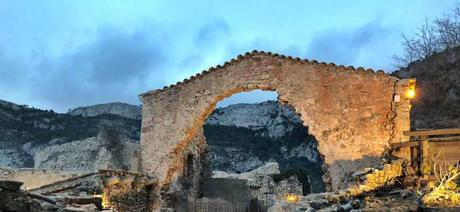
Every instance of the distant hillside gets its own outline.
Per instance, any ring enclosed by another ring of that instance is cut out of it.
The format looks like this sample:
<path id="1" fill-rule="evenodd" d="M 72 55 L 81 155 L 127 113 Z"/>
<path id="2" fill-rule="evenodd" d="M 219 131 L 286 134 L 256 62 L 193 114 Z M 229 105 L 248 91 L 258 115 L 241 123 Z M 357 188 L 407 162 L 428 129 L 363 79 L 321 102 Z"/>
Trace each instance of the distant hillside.
<path id="1" fill-rule="evenodd" d="M 460 127 L 460 46 L 452 49 L 437 53 L 423 60 L 413 62 L 406 68 L 400 69 L 392 74 L 400 78 L 416 78 L 417 82 L 417 97 L 412 101 L 413 107 L 411 111 L 411 126 L 413 129 L 432 128 L 445 128 Z"/>
<path id="2" fill-rule="evenodd" d="M 113 103 L 101 104 L 91 106 L 81 107 L 76 108 L 68 112 L 68 114 L 73 115 L 75 116 L 80 115 L 83 117 L 93 117 L 105 114 L 117 115 L 123 117 L 133 119 L 140 120 L 142 115 L 141 114 L 141 107 L 124 103 L 116 102 Z"/>
<path id="3" fill-rule="evenodd" d="M 93 117 L 74 116 L 66 114 L 61 114 L 50 111 L 35 109 L 5 101 L 0 100 L 0 166 L 19 167 L 34 167 L 34 156 L 37 150 L 53 145 L 57 145 L 78 140 L 82 140 L 97 136 L 102 128 L 109 127 L 119 133 L 122 138 L 135 140 L 139 140 L 140 126 L 140 120 L 131 119 L 116 115 L 104 114 Z"/>

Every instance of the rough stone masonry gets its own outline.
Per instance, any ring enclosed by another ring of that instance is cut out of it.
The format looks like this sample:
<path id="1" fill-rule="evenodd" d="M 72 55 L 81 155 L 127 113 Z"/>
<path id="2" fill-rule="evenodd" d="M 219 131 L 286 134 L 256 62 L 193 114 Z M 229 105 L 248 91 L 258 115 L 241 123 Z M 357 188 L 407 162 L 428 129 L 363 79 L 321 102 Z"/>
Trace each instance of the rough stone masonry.
<path id="1" fill-rule="evenodd" d="M 331 190 L 347 187 L 347 177 L 351 172 L 377 163 L 390 143 L 399 142 L 409 139 L 401 133 L 410 129 L 410 103 L 404 94 L 407 89 L 407 81 L 390 76 L 381 70 L 375 72 L 370 69 L 347 67 L 293 58 L 268 52 L 253 51 L 239 56 L 223 65 L 219 65 L 190 78 L 171 86 L 141 94 L 140 98 L 143 104 L 142 115 L 141 148 L 142 170 L 159 178 L 163 193 L 171 189 L 171 183 L 183 174 L 187 155 L 201 153 L 196 147 L 196 137 L 200 138 L 205 143 L 202 127 L 206 119 L 212 112 L 219 101 L 236 93 L 259 89 L 277 92 L 279 101 L 292 107 L 299 115 L 311 134 L 318 140 L 318 148 L 324 159 L 328 175 L 325 179 L 331 186 Z"/>

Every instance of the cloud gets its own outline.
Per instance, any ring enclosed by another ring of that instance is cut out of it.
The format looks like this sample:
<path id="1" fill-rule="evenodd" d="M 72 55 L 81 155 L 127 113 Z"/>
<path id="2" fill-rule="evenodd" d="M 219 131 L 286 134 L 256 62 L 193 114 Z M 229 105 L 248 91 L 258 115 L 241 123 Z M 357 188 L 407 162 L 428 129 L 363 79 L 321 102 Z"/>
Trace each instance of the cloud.
<path id="1" fill-rule="evenodd" d="M 215 45 L 217 41 L 218 42 L 222 41 L 223 38 L 227 37 L 230 33 L 230 31 L 229 26 L 225 20 L 221 19 L 217 19 L 213 21 L 206 24 L 198 30 L 198 32 L 194 39 L 196 47 L 197 46 L 202 46 L 207 47 L 205 46 Z"/>
<path id="2" fill-rule="evenodd" d="M 8 55 L 0 47 L 0 99 L 3 98 L 7 100 L 13 100 L 18 101 L 22 104 L 25 102 L 23 98 L 29 88 L 26 87 L 28 81 L 27 78 L 29 67 L 22 62 L 27 60 L 23 57 Z"/>
<path id="3" fill-rule="evenodd" d="M 23 79 L 21 76 L 25 74 L 25 67 L 19 62 L 21 61 L 19 58 L 17 59 L 13 57 L 10 57 L 4 53 L 3 52 L 0 47 L 0 88 L 3 90 L 10 89 L 12 90 L 17 89 L 17 84 L 23 81 Z"/>
<path id="4" fill-rule="evenodd" d="M 307 48 L 306 57 L 310 59 L 314 59 L 327 62 L 333 62 L 337 64 L 350 65 L 356 65 L 366 61 L 360 61 L 363 54 L 370 53 L 374 54 L 373 56 L 377 57 L 381 56 L 378 51 L 371 52 L 375 47 L 383 43 L 389 33 L 388 29 L 383 27 L 380 22 L 376 21 L 368 23 L 353 30 L 345 28 L 329 28 L 317 34 L 310 43 Z"/>
<path id="5" fill-rule="evenodd" d="M 39 60 L 38 64 L 35 68 L 35 73 L 31 78 L 32 96 L 43 101 L 61 111 L 69 107 L 115 101 L 126 101 L 132 103 L 137 102 L 137 94 L 143 91 L 144 84 L 162 84 L 165 73 L 160 71 L 167 62 L 165 54 L 167 49 L 164 41 L 156 38 L 151 30 L 141 29 L 131 32 L 108 28 L 100 30 L 96 39 L 89 43 L 85 44 L 70 52 L 66 52 L 58 58 L 50 58 L 43 56 Z M 153 82 L 148 81 L 153 74 Z"/>
<path id="6" fill-rule="evenodd" d="M 226 46 L 230 43 L 231 35 L 231 29 L 227 22 L 223 19 L 218 18 L 214 20 L 207 22 L 202 26 L 198 28 L 193 37 L 191 44 L 191 48 L 176 64 L 182 73 L 177 74 L 181 76 L 186 77 L 214 65 L 208 63 L 211 62 L 224 63 L 223 58 L 219 56 L 219 52 L 225 49 Z M 217 57 L 219 61 L 214 61 Z"/>
<path id="7" fill-rule="evenodd" d="M 90 45 L 81 49 L 75 54 L 70 56 L 70 62 L 75 65 L 90 73 L 90 80 L 102 83 L 121 83 L 141 77 L 146 74 L 149 70 L 160 66 L 164 62 L 163 47 L 158 41 L 153 41 L 148 36 L 146 31 L 139 31 L 132 33 L 126 33 L 121 31 L 110 29 L 105 29 L 101 31 L 99 39 Z"/>
<path id="8" fill-rule="evenodd" d="M 387 63 L 386 57 L 393 54 L 388 49 L 399 44 L 384 42 L 389 30 L 381 22 L 390 26 L 402 23 L 403 27 L 411 26 L 429 10 L 431 15 L 440 10 L 425 4 L 420 5 L 416 13 L 405 13 L 414 3 L 398 3 L 377 5 L 369 3 L 360 3 L 352 7 L 343 7 L 350 3 L 335 3 L 325 5 L 322 1 L 312 2 L 302 6 L 290 4 L 248 4 L 244 2 L 232 2 L 227 5 L 196 2 L 171 6 L 169 1 L 146 4 L 98 4 L 64 3 L 60 4 L 39 1 L 41 3 L 0 3 L 0 17 L 4 31 L 0 29 L 0 98 L 37 107 L 62 111 L 83 105 L 117 101 L 139 104 L 137 94 L 179 81 L 211 66 L 215 66 L 253 49 L 276 52 L 297 57 L 334 62 L 340 64 L 370 66 Z M 256 93 L 235 96 L 236 102 L 258 99 L 266 94 Z M 321 13 L 326 7 L 333 15 Z M 381 21 L 367 22 L 381 17 Z M 399 38 L 400 30 L 396 30 L 396 37 Z"/>
<path id="9" fill-rule="evenodd" d="M 201 66 L 206 67 L 210 66 L 208 59 L 215 53 L 214 49 L 219 49 L 223 43 L 224 47 L 229 34 L 229 26 L 222 18 L 205 23 L 195 31 L 191 33 L 192 39 L 185 45 L 190 45 L 190 51 L 185 51 L 172 44 L 174 40 L 183 39 L 185 35 L 177 35 L 177 28 L 172 32 L 149 25 L 132 30 L 126 30 L 119 28 L 104 27 L 98 30 L 94 38 L 73 48 L 66 49 L 58 54 L 52 54 L 42 43 L 38 43 L 36 48 L 30 49 L 29 58 L 8 57 L 0 51 L 0 74 L 7 76 L 0 78 L 0 88 L 5 87 L 16 91 L 14 95 L 5 94 L 5 90 L 0 91 L 0 98 L 15 101 L 19 103 L 26 102 L 36 107 L 64 112 L 70 108 L 101 103 L 119 101 L 138 105 L 138 94 L 175 82 L 177 78 L 187 77 L 201 70 Z"/>

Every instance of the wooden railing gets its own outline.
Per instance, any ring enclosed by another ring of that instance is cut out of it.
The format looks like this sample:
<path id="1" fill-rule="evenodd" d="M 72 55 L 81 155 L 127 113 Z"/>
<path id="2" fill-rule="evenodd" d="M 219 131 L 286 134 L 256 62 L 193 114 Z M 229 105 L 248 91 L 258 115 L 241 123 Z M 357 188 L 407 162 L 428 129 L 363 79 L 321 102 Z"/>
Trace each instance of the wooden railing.
<path id="1" fill-rule="evenodd" d="M 435 154 L 441 154 L 442 162 L 453 163 L 460 160 L 460 128 L 456 128 L 452 129 L 421 130 L 413 131 L 407 131 L 403 134 L 410 137 L 408 142 L 395 143 L 391 145 L 393 149 L 409 148 L 411 153 L 411 161 L 415 169 L 419 170 L 421 175 L 425 177 L 429 175 L 432 169 L 432 160 Z"/>

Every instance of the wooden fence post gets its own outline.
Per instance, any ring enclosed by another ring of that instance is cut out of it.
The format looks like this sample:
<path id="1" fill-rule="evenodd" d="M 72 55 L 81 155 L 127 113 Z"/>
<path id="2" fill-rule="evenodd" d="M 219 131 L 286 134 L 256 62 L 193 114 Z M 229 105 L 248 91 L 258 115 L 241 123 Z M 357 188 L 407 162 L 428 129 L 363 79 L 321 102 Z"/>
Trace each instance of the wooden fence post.
<path id="1" fill-rule="evenodd" d="M 429 155 L 429 145 L 428 136 L 421 136 L 420 146 L 421 152 L 421 171 L 423 178 L 428 178 L 429 175 L 431 171 L 430 160 Z"/>

